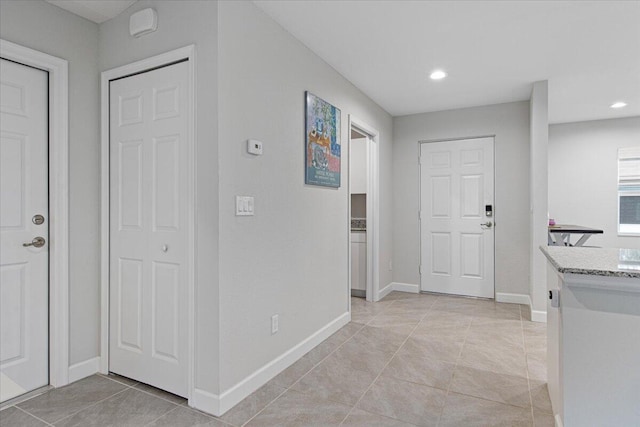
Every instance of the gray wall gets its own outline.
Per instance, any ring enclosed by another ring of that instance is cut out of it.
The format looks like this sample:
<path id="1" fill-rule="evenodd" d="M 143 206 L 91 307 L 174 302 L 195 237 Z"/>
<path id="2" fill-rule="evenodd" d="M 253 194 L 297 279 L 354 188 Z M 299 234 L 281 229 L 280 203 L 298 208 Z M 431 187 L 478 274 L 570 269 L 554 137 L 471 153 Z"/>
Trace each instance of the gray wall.
<path id="1" fill-rule="evenodd" d="M 392 280 L 387 267 L 391 251 L 391 154 L 392 120 L 389 115 L 250 2 L 219 2 L 220 87 L 220 245 L 221 391 L 226 390 L 346 312 L 348 308 L 348 247 L 349 243 L 348 192 L 345 184 L 348 174 L 348 115 L 352 114 L 380 131 L 381 234 L 381 287 Z M 307 89 L 342 110 L 342 186 L 339 190 L 304 185 L 304 95 Z M 255 195 L 255 217 L 234 217 L 234 195 Z M 250 137 L 264 142 L 264 156 L 257 157 L 246 154 L 246 141 Z M 280 332 L 274 336 L 270 332 L 270 318 L 274 313 L 280 315 Z"/>
<path id="2" fill-rule="evenodd" d="M 393 169 L 393 245 L 394 261 L 393 282 L 419 284 L 420 234 L 418 219 L 419 193 L 418 141 L 495 135 L 495 198 L 496 292 L 529 294 L 528 276 L 529 268 L 529 104 L 527 101 L 414 115 L 394 118 Z"/>
<path id="3" fill-rule="evenodd" d="M 617 236 L 618 197 L 617 192 L 617 148 L 640 146 L 640 116 L 631 118 L 615 119 L 550 125 L 549 158 L 549 214 L 556 222 L 582 225 L 603 229 L 605 234 L 592 236 L 587 244 L 605 247 L 640 248 L 640 237 Z"/>
<path id="4" fill-rule="evenodd" d="M 67 60 L 69 64 L 69 118 L 70 242 L 70 365 L 98 356 L 99 351 L 99 239 L 100 188 L 99 183 L 99 88 L 97 64 L 98 40 L 98 28 L 96 24 L 42 1 L 1 1 L 0 6 L 0 38 Z"/>
<path id="5" fill-rule="evenodd" d="M 539 248 L 546 245 L 548 240 L 548 135 L 549 131 L 548 108 L 548 81 L 540 81 L 533 84 L 530 102 L 530 160 L 529 175 L 530 219 L 529 223 L 530 231 L 530 279 L 531 315 L 533 321 L 547 321 L 543 313 L 546 313 L 547 269 L 547 261 Z"/>
<path id="6" fill-rule="evenodd" d="M 218 391 L 218 355 L 218 203 L 218 146 L 217 125 L 218 99 L 217 56 L 218 42 L 217 38 L 218 6 L 217 1 L 154 1 L 144 0 L 136 3 L 119 16 L 100 25 L 99 33 L 100 71 L 123 65 L 191 44 L 196 44 L 196 76 L 197 122 L 196 137 L 197 163 L 197 242 L 196 278 L 197 282 L 196 295 L 196 387 L 214 393 Z M 158 31 L 140 38 L 134 38 L 129 35 L 129 17 L 133 12 L 152 6 L 158 12 Z"/>

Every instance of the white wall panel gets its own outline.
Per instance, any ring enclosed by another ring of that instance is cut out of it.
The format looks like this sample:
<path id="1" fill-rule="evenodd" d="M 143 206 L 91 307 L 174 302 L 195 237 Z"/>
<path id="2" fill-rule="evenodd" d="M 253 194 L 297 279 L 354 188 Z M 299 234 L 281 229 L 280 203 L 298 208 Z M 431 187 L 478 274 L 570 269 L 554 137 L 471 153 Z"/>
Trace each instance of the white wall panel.
<path id="1" fill-rule="evenodd" d="M 154 158 L 155 156 L 153 175 L 153 197 L 152 218 L 154 230 L 177 231 L 179 222 L 179 168 L 178 164 L 179 156 L 179 135 L 170 135 L 153 139 Z"/>
<path id="2" fill-rule="evenodd" d="M 152 348 L 152 356 L 178 363 L 178 352 L 179 314 L 178 307 L 180 285 L 179 278 L 179 270 L 180 266 L 178 264 L 159 262 L 153 262 L 152 283 L 152 335 L 153 339 Z"/>
<path id="3" fill-rule="evenodd" d="M 451 214 L 451 176 L 435 176 L 431 178 L 431 210 L 430 214 L 432 218 L 449 218 Z"/>
<path id="4" fill-rule="evenodd" d="M 483 271 L 484 257 L 484 249 L 483 234 L 462 233 L 460 237 L 460 259 L 461 265 L 460 272 L 463 277 L 471 277 L 481 279 L 484 277 Z"/>
<path id="5" fill-rule="evenodd" d="M 26 171 L 27 163 L 25 148 L 27 140 L 25 135 L 4 131 L 0 136 L 0 226 L 4 229 L 10 228 L 18 230 L 24 228 L 24 211 L 26 203 L 24 196 L 24 190 L 26 183 Z"/>
<path id="6" fill-rule="evenodd" d="M 120 347 L 136 351 L 142 351 L 142 342 L 141 338 L 142 332 L 142 260 L 134 259 L 121 259 L 118 260 L 119 264 L 119 274 L 116 286 L 118 286 L 118 301 L 113 302 L 117 304 L 118 322 L 118 342 Z"/>
<path id="7" fill-rule="evenodd" d="M 0 277 L 0 281 L 1 285 L 0 290 L 0 341 L 3 344 L 0 349 L 0 365 L 4 366 L 10 363 L 19 361 L 25 357 L 25 348 L 27 328 L 26 320 L 27 310 L 26 304 L 27 266 L 26 262 L 18 264 L 1 266 Z"/>

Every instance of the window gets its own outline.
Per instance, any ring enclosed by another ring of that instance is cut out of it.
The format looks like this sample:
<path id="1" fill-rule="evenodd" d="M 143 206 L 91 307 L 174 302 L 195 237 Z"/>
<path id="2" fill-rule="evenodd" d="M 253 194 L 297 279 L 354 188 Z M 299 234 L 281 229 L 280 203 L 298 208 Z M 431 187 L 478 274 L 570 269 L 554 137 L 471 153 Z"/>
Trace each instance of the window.
<path id="1" fill-rule="evenodd" d="M 640 146 L 638 147 L 620 148 L 618 151 L 618 198 L 619 202 L 618 229 L 618 234 L 623 235 L 640 235 Z"/>

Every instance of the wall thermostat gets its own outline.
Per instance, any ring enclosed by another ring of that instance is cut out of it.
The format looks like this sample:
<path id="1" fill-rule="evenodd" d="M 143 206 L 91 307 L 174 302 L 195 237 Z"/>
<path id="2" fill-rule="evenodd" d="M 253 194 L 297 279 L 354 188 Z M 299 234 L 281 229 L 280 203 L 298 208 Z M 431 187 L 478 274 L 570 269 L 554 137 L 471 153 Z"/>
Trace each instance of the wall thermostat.
<path id="1" fill-rule="evenodd" d="M 251 139 L 247 140 L 247 149 L 248 153 L 255 155 L 262 155 L 263 153 L 263 144 L 262 142 L 257 140 L 256 140 Z"/>

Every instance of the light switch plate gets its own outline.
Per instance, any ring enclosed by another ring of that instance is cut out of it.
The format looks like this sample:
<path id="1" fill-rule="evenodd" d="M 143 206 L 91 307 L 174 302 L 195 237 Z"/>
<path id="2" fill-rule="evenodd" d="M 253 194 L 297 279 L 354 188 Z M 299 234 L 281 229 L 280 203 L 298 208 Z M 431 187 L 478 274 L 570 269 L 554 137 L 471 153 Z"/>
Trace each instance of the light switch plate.
<path id="1" fill-rule="evenodd" d="M 247 149 L 248 153 L 255 155 L 262 155 L 263 153 L 263 146 L 262 142 L 257 140 L 256 140 L 251 139 L 247 140 Z"/>
<path id="2" fill-rule="evenodd" d="M 250 196 L 236 196 L 236 216 L 254 216 L 254 197 Z"/>

